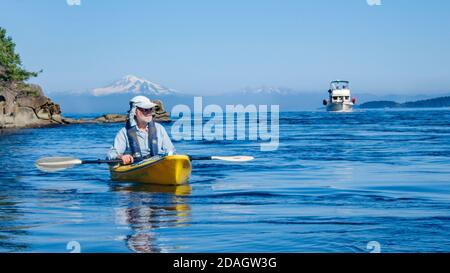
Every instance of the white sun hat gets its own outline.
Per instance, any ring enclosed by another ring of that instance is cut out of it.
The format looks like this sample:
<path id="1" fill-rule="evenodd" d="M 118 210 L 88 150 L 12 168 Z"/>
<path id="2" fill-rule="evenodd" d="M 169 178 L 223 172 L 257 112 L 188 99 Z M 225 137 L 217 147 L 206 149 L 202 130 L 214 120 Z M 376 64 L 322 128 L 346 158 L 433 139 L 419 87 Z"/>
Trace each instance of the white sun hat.
<path id="1" fill-rule="evenodd" d="M 158 105 L 152 102 L 151 101 L 151 100 L 144 96 L 134 96 L 130 101 L 130 105 L 144 109 L 149 109 L 154 107 Z"/>
<path id="2" fill-rule="evenodd" d="M 136 110 L 138 107 L 144 109 L 149 109 L 154 107 L 158 105 L 150 101 L 151 100 L 144 96 L 134 96 L 130 101 L 130 108 L 128 116 L 129 126 L 134 127 L 132 126 L 136 126 L 136 122 L 134 118 L 136 114 Z"/>

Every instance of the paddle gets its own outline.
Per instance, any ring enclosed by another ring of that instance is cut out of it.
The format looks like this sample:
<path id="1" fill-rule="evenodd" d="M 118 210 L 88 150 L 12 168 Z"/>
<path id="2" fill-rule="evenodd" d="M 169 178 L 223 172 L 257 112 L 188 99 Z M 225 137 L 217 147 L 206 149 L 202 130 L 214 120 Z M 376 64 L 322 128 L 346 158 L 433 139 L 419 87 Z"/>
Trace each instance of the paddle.
<path id="1" fill-rule="evenodd" d="M 46 157 L 40 159 L 35 162 L 35 166 L 39 169 L 45 172 L 54 172 L 62 170 L 73 167 L 74 165 L 87 164 L 92 164 L 115 163 L 121 163 L 122 161 L 117 159 L 113 160 L 82 160 L 77 158 L 69 157 Z M 253 157 L 249 156 L 189 156 L 190 160 L 219 160 L 233 162 L 241 162 L 250 161 L 254 159 Z"/>
<path id="2" fill-rule="evenodd" d="M 219 160 L 233 162 L 243 162 L 250 161 L 254 159 L 254 157 L 250 156 L 189 156 L 190 160 Z"/>

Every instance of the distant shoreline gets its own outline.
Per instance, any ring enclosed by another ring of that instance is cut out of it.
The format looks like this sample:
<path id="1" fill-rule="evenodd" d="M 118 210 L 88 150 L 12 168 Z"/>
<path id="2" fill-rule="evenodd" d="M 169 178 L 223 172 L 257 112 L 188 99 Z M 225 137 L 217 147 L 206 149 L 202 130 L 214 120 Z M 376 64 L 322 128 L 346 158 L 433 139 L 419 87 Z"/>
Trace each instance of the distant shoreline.
<path id="1" fill-rule="evenodd" d="M 393 101 L 375 101 L 367 102 L 362 104 L 357 108 L 364 109 L 382 109 L 386 108 L 393 109 L 398 109 L 411 108 L 415 109 L 420 108 L 443 108 L 450 107 L 450 96 L 443 97 L 439 97 L 431 99 L 421 100 L 408 102 L 400 103 Z"/>

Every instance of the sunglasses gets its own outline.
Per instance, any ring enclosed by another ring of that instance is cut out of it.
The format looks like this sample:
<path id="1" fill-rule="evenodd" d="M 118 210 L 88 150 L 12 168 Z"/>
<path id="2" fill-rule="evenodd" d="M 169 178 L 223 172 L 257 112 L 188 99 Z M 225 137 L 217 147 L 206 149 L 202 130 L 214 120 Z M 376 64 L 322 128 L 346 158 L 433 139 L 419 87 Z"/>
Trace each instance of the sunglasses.
<path id="1" fill-rule="evenodd" d="M 154 113 L 155 112 L 153 108 L 148 109 L 138 108 L 137 108 L 138 110 L 145 114 L 147 114 Z"/>

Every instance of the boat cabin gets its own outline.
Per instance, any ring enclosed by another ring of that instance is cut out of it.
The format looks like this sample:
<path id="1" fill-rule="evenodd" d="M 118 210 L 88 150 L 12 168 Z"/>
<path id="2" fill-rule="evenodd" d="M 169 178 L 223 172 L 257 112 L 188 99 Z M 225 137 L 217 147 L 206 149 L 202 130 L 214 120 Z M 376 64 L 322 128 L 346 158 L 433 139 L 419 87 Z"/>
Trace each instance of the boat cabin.
<path id="1" fill-rule="evenodd" d="M 352 101 L 351 100 L 351 95 L 349 87 L 349 81 L 332 81 L 330 85 L 329 93 L 330 95 L 330 99 L 329 99 L 331 103 L 348 102 Z"/>

